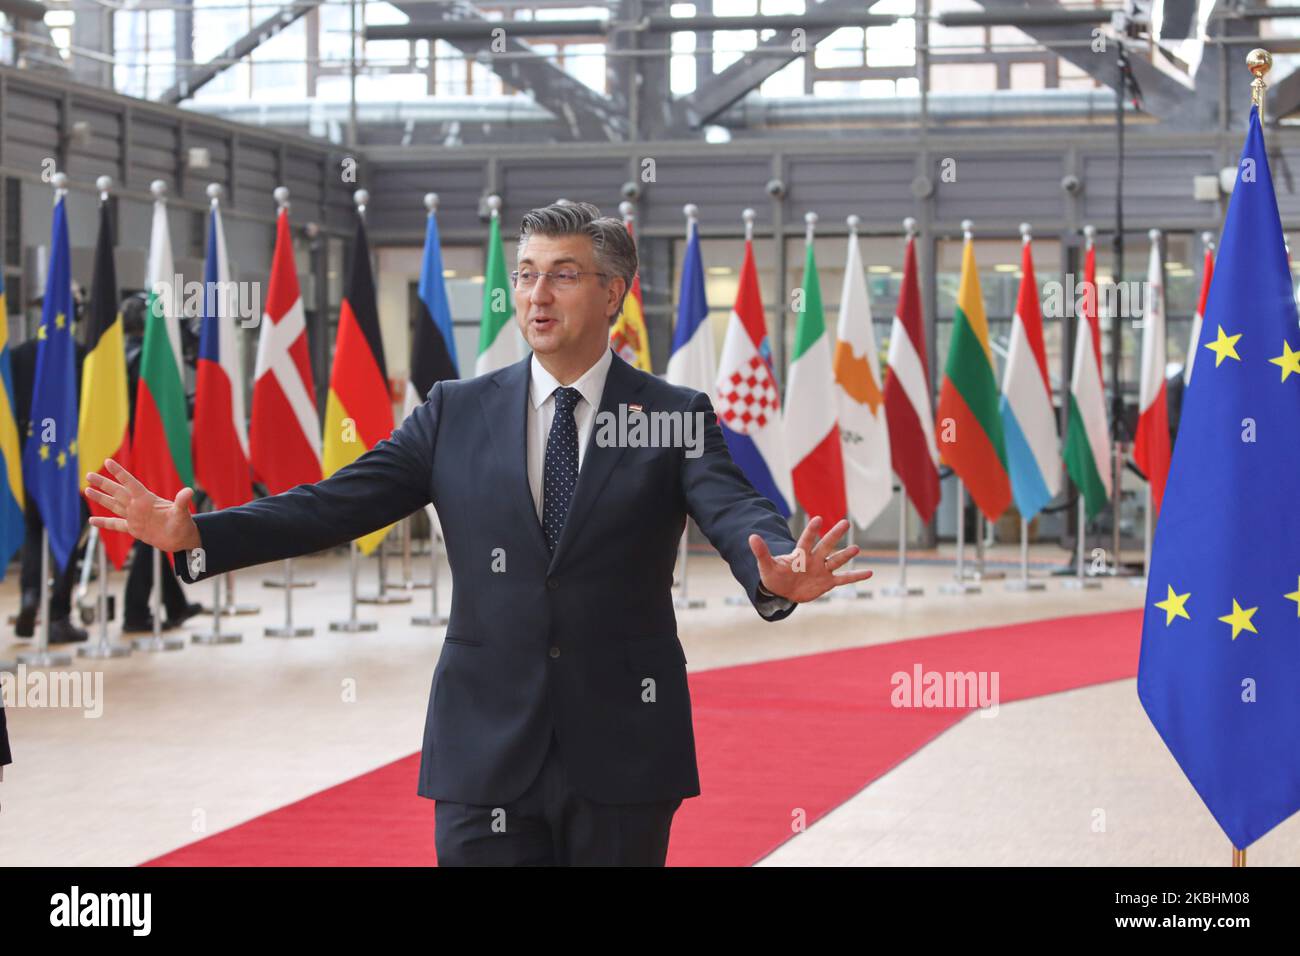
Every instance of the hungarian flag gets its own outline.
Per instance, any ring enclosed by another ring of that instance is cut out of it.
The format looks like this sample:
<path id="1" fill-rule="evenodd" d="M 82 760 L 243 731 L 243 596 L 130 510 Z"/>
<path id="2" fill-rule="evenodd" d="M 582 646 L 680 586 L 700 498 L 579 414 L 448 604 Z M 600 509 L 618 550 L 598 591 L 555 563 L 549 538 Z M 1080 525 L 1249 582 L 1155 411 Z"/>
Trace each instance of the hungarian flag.
<path id="1" fill-rule="evenodd" d="M 893 469 L 923 522 L 931 522 L 940 498 L 937 450 L 934 437 L 930 379 L 922 318 L 914 236 L 909 235 L 906 243 L 904 268 L 897 309 L 891 328 L 883 393 Z"/>
<path id="2" fill-rule="evenodd" d="M 348 276 L 340 311 L 325 419 L 323 466 L 325 477 L 330 476 L 391 435 L 394 426 L 393 413 L 377 310 L 376 295 L 364 222 L 359 215 Z M 357 545 L 368 556 L 377 548 L 390 529 L 390 525 L 358 539 Z"/>
<path id="3" fill-rule="evenodd" d="M 1091 520 L 1105 505 L 1111 496 L 1111 446 L 1105 404 L 1101 357 L 1101 342 L 1097 306 L 1095 250 L 1093 239 L 1089 234 L 1085 254 L 1083 292 L 1079 305 L 1074 349 L 1067 429 L 1063 455 L 1067 472 L 1084 498 L 1086 516 Z"/>
<path id="4" fill-rule="evenodd" d="M 1214 252 L 1213 245 L 1207 242 L 1203 268 L 1203 279 L 1197 309 L 1193 318 L 1184 374 L 1184 386 L 1190 384 L 1196 353 L 1199 346 L 1199 340 L 1214 267 Z"/>
<path id="5" fill-rule="evenodd" d="M 3 281 L 3 270 L 0 270 L 0 580 L 2 580 L 9 563 L 23 542 L 25 531 L 24 516 L 25 502 L 21 455 L 21 444 L 17 427 L 15 397 L 8 336 L 7 304 Z"/>
<path id="6" fill-rule="evenodd" d="M 950 465 L 969 491 L 974 502 L 989 521 L 995 521 L 1006 511 L 1011 499 L 996 374 L 973 249 L 973 241 L 968 232 L 964 243 L 962 266 L 951 338 L 937 412 L 937 423 L 941 460 Z"/>
<path id="7" fill-rule="evenodd" d="M 730 454 L 755 489 L 771 501 L 782 516 L 788 518 L 793 510 L 793 489 L 782 429 L 780 394 L 775 375 L 751 239 L 747 239 L 736 301 L 729 320 L 715 387 L 717 419 Z"/>
<path id="8" fill-rule="evenodd" d="M 612 327 L 610 337 L 611 346 L 618 355 L 633 366 L 647 372 L 652 372 L 642 296 L 638 273 L 633 279 L 631 288 L 624 300 L 622 311 Z M 633 222 L 631 216 L 626 216 L 624 221 L 629 235 L 633 235 Z"/>
<path id="9" fill-rule="evenodd" d="M 1144 316 L 1141 358 L 1139 414 L 1134 446 L 1134 457 L 1137 467 L 1150 484 L 1154 514 L 1159 514 L 1171 460 L 1171 446 L 1166 383 L 1165 305 L 1159 235 L 1153 230 L 1147 282 L 1147 305 Z"/>
<path id="10" fill-rule="evenodd" d="M 151 241 L 145 286 L 149 301 L 141 356 L 132 451 L 136 475 L 155 494 L 171 500 L 184 487 L 194 483 L 180 338 L 181 290 L 178 286 L 169 232 L 166 202 L 158 197 L 154 204 Z"/>
<path id="11" fill-rule="evenodd" d="M 821 515 L 826 530 L 845 517 L 847 510 L 843 459 L 839 429 L 836 420 L 836 400 L 830 343 L 826 329 L 812 238 L 806 242 L 806 255 L 794 345 L 789 367 L 786 411 L 784 424 L 789 458 L 792 464 L 794 496 L 809 518 Z"/>
<path id="12" fill-rule="evenodd" d="M 850 237 L 839 311 L 833 366 L 838 402 L 838 420 L 845 466 L 846 497 L 849 512 L 859 528 L 867 528 L 884 509 L 892 496 L 889 435 L 883 404 L 881 377 L 868 291 L 856 231 Z"/>
<path id="13" fill-rule="evenodd" d="M 107 477 L 112 478 L 102 465 L 109 457 L 130 469 L 130 406 L 122 319 L 118 308 L 119 300 L 108 202 L 101 200 L 97 242 L 84 332 L 86 348 L 82 379 L 78 436 L 81 460 Z M 134 541 L 127 533 L 100 529 L 99 534 L 109 560 L 119 570 L 123 567 Z M 92 515 L 107 517 L 115 516 L 97 503 L 86 499 Z M 83 468 L 80 478 L 83 493 L 88 484 Z"/>
<path id="14" fill-rule="evenodd" d="M 499 212 L 494 209 L 491 220 L 478 351 L 475 364 L 475 374 L 480 375 L 512 364 L 525 357 L 524 342 L 513 320 L 513 290 L 507 270 L 501 233 Z"/>
<path id="15" fill-rule="evenodd" d="M 1013 494 L 1020 516 L 1028 522 L 1057 495 L 1060 484 L 1060 454 L 1055 414 L 1045 352 L 1043 322 L 1032 258 L 1030 237 L 1026 232 L 1022 246 L 1021 280 L 1005 367 L 1000 407 Z"/>
<path id="16" fill-rule="evenodd" d="M 194 419 L 193 454 L 196 477 L 218 509 L 236 506 L 252 500 L 243 375 L 239 338 L 233 306 L 234 287 L 231 280 L 225 240 L 218 200 L 213 198 L 209 219 L 202 320 L 200 334 Z"/>
<path id="17" fill-rule="evenodd" d="M 250 460 L 255 480 L 263 484 L 270 494 L 279 494 L 301 484 L 318 482 L 322 477 L 320 428 L 308 344 L 304 310 L 301 299 L 286 208 L 279 209 L 276 238 L 256 361 L 249 433 Z"/>

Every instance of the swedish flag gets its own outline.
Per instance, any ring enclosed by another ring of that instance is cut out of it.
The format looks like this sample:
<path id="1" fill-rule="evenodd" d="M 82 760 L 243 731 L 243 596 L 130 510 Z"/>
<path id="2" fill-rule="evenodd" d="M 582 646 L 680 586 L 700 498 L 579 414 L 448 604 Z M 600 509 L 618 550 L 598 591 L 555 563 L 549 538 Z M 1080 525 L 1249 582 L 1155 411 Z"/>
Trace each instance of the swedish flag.
<path id="1" fill-rule="evenodd" d="M 23 455 L 23 470 L 26 487 L 37 505 L 48 532 L 50 546 L 59 569 L 65 568 L 73 553 L 81 528 L 81 505 L 77 446 L 78 426 L 78 403 L 73 324 L 74 313 L 71 286 L 69 239 L 64 197 L 60 195 L 54 207 L 51 245 L 41 320 L 37 330 L 38 345 L 29 430 Z"/>
<path id="2" fill-rule="evenodd" d="M 0 270 L 0 581 L 4 578 L 8 564 L 22 543 L 24 535 L 24 490 L 21 466 L 21 446 L 15 415 L 15 399 L 8 334 L 8 320 L 3 275 Z"/>
<path id="3" fill-rule="evenodd" d="M 1287 254 L 1258 113 L 1253 107 L 1205 311 L 1196 375 L 1186 393 L 1165 496 L 1153 542 L 1137 688 L 1141 703 L 1188 779 L 1235 847 L 1245 848 L 1300 808 L 1300 482 L 1300 332 Z"/>

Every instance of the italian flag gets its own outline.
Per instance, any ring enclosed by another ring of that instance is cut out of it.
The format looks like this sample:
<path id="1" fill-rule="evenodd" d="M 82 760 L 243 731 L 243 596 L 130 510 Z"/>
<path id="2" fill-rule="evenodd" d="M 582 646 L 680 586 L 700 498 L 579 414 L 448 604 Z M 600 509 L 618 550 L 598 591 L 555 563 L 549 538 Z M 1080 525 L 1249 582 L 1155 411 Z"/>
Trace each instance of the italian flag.
<path id="1" fill-rule="evenodd" d="M 996 521 L 1010 505 L 1011 495 L 1001 415 L 999 389 L 979 283 L 971 234 L 966 233 L 961 273 L 951 338 L 937 412 L 938 446 L 942 460 L 951 467 L 968 489 L 976 505 L 989 521 Z"/>
<path id="2" fill-rule="evenodd" d="M 155 199 L 145 287 L 149 301 L 141 355 L 132 452 L 136 475 L 155 494 L 171 500 L 184 487 L 194 483 L 180 340 L 180 307 L 182 290 L 178 287 L 169 231 L 165 199 Z"/>
<path id="3" fill-rule="evenodd" d="M 513 290 L 507 273 L 500 227 L 499 211 L 494 209 L 491 220 L 479 345 L 474 374 L 479 375 L 513 364 L 523 358 L 524 352 L 522 339 L 513 321 Z"/>
<path id="4" fill-rule="evenodd" d="M 1086 515 L 1091 520 L 1110 500 L 1112 465 L 1101 362 L 1101 343 L 1097 309 L 1095 250 L 1093 240 L 1089 235 L 1085 251 L 1084 288 L 1076 330 L 1067 429 L 1064 450 L 1065 465 L 1071 479 L 1084 497 Z"/>
<path id="5" fill-rule="evenodd" d="M 821 515 L 826 530 L 845 517 L 847 509 L 843 457 L 836 415 L 837 400 L 831 348 L 826 328 L 812 239 L 806 242 L 806 258 L 794 345 L 790 361 L 784 423 L 790 462 L 793 466 L 793 495 L 809 517 Z"/>
<path id="6" fill-rule="evenodd" d="M 1140 379 L 1139 415 L 1134 444 L 1134 462 L 1150 484 L 1154 514 L 1159 513 L 1171 458 L 1171 445 L 1165 376 L 1166 352 L 1165 308 L 1159 234 L 1157 230 L 1152 230 L 1149 264 L 1147 306 L 1144 313 Z"/>

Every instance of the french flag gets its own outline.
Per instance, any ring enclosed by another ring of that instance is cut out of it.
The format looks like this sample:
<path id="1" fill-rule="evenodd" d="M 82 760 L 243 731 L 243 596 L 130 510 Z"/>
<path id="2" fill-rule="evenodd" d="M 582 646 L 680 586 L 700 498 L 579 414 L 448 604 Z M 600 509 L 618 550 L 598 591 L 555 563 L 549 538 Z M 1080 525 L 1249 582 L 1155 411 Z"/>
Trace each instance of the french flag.
<path id="1" fill-rule="evenodd" d="M 690 388 L 705 393 L 711 400 L 716 372 L 715 351 L 705 295 L 704 277 L 695 207 L 687 206 L 688 224 L 688 245 L 683 268 L 678 315 L 672 342 L 672 348 L 665 376 L 669 383 Z"/>
<path id="2" fill-rule="evenodd" d="M 205 270 L 205 278 L 197 373 L 192 448 L 195 479 L 206 491 L 217 508 L 233 507 L 249 501 L 253 498 L 245 408 L 245 392 L 234 304 L 239 301 L 231 278 L 218 199 L 214 197 L 211 203 Z"/>
<path id="3" fill-rule="evenodd" d="M 779 391 L 773 369 L 751 239 L 747 239 L 736 301 L 729 320 L 716 385 L 716 409 L 720 426 L 731 456 L 757 491 L 769 499 L 786 519 L 792 514 L 793 491 L 792 478 L 782 433 Z"/>

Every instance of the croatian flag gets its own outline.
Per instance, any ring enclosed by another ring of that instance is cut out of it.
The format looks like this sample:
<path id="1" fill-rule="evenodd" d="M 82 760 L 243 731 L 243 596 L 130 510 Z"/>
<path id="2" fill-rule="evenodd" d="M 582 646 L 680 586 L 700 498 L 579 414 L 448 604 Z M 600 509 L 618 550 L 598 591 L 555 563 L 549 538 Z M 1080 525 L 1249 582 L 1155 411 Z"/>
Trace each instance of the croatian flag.
<path id="1" fill-rule="evenodd" d="M 238 331 L 233 306 L 237 300 L 231 278 L 218 198 L 212 198 L 211 205 L 205 271 L 203 306 L 197 369 L 192 449 L 195 479 L 207 492 L 217 508 L 235 507 L 253 499 L 245 405 L 245 392 Z"/>
<path id="2" fill-rule="evenodd" d="M 731 456 L 757 491 L 769 499 L 786 519 L 792 514 L 793 493 L 792 479 L 782 433 L 779 392 L 772 366 L 769 342 L 751 240 L 747 239 L 736 301 L 729 320 L 716 385 L 716 409 L 720 426 Z"/>
<path id="3" fill-rule="evenodd" d="M 688 245 L 683 269 L 677 322 L 674 331 L 671 353 L 666 371 L 666 380 L 671 384 L 683 386 L 703 392 L 712 400 L 716 369 L 714 344 L 708 317 L 708 307 L 705 296 L 704 273 L 700 249 L 697 220 L 692 215 L 689 220 Z"/>

